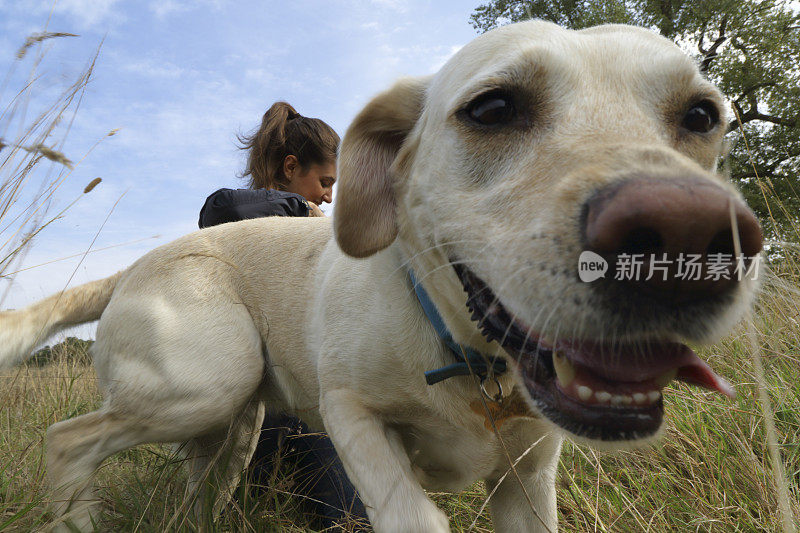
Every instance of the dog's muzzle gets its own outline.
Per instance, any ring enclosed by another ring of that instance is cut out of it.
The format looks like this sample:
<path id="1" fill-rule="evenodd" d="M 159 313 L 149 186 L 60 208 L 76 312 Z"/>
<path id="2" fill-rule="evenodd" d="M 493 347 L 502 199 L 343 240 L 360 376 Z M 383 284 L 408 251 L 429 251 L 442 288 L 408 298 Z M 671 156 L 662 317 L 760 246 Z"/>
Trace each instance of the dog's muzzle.
<path id="1" fill-rule="evenodd" d="M 486 283 L 460 263 L 453 266 L 468 296 L 467 305 L 486 339 L 498 342 L 517 365 L 527 392 L 535 407 L 551 421 L 577 436 L 606 441 L 636 440 L 650 436 L 657 432 L 663 420 L 662 389 L 675 378 L 733 397 L 734 389 L 684 344 L 670 342 L 611 343 L 564 339 L 549 343 L 508 312 Z"/>

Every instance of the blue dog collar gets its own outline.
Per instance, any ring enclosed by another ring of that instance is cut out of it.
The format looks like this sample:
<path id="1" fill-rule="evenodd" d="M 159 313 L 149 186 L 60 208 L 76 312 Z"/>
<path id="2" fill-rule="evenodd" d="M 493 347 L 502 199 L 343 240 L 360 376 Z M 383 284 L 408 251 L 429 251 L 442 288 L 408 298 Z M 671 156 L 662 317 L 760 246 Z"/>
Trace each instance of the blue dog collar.
<path id="1" fill-rule="evenodd" d="M 476 375 L 483 380 L 489 375 L 497 376 L 506 372 L 506 361 L 501 358 L 487 357 L 469 347 L 458 344 L 454 341 L 441 316 L 423 287 L 416 279 L 413 272 L 409 269 L 409 275 L 417 297 L 428 319 L 433 326 L 437 334 L 446 345 L 458 362 L 437 369 L 424 372 L 427 384 L 432 385 L 455 376 Z"/>

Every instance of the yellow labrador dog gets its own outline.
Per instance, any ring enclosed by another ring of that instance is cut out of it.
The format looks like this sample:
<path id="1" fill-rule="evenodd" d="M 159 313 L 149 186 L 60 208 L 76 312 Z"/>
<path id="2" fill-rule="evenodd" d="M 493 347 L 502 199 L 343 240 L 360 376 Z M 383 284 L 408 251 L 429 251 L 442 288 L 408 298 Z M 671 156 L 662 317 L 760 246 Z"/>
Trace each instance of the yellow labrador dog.
<path id="1" fill-rule="evenodd" d="M 152 251 L 122 273 L 69 290 L 0 319 L 0 362 L 7 366 L 26 357 L 37 342 L 63 327 L 100 318 L 92 355 L 106 399 L 100 410 L 52 425 L 48 433 L 48 467 L 59 509 L 79 528 L 90 528 L 91 476 L 103 459 L 119 451 L 145 442 L 183 442 L 191 459 L 193 488 L 202 491 L 208 471 L 223 501 L 252 454 L 265 408 L 296 413 L 313 427 L 327 430 L 378 531 L 448 532 L 448 517 L 427 497 L 425 489 L 458 491 L 477 479 L 486 479 L 495 529 L 501 533 L 557 530 L 554 480 L 562 436 L 615 447 L 656 436 L 663 422 L 662 388 L 674 378 L 731 395 L 731 388 L 683 343 L 710 341 L 730 328 L 752 301 L 757 282 L 740 272 L 761 249 L 761 227 L 733 187 L 715 172 L 725 128 L 722 96 L 674 44 L 641 28 L 608 25 L 574 32 L 538 20 L 492 30 L 463 48 L 432 78 L 404 80 L 372 100 L 349 127 L 341 146 L 338 202 L 333 220 L 274 218 L 233 223 L 199 231 Z M 685 276 L 692 255 L 702 258 L 701 276 Z M 581 281 L 580 267 L 603 269 L 595 281 Z"/>

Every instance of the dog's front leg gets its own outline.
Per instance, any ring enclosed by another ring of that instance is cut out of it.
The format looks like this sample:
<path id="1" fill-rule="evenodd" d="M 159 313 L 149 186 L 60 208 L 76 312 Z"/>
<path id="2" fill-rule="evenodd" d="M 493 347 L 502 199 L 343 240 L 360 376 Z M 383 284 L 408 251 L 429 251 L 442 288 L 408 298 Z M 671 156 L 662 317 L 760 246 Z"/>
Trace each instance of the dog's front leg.
<path id="1" fill-rule="evenodd" d="M 339 389 L 322 394 L 320 408 L 326 428 L 351 480 L 357 489 L 367 509 L 372 526 L 378 532 L 449 532 L 448 518 L 427 496 L 413 474 L 410 461 L 396 432 L 389 428 L 372 412 L 363 405 L 357 394 L 348 390 Z"/>
<path id="2" fill-rule="evenodd" d="M 505 459 L 502 464 L 486 481 L 487 491 L 491 496 L 490 505 L 493 523 L 498 533 L 557 533 L 557 521 L 555 479 L 562 438 L 540 421 L 528 421 L 524 430 L 504 435 L 504 443 L 512 460 L 516 464 L 513 471 Z"/>

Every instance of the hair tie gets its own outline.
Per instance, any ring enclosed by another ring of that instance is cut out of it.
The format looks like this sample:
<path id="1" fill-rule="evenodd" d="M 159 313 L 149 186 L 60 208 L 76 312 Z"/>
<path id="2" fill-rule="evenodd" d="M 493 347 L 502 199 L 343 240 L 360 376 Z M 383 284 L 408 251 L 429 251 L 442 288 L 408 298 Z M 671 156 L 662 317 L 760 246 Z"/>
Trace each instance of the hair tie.
<path id="1" fill-rule="evenodd" d="M 301 118 L 301 116 L 298 112 L 290 110 L 288 114 L 288 120 L 293 120 L 299 118 Z"/>

